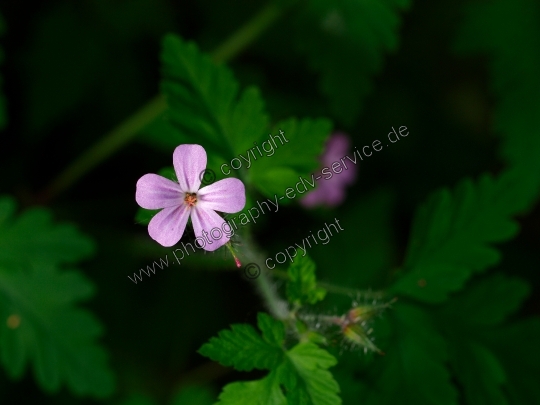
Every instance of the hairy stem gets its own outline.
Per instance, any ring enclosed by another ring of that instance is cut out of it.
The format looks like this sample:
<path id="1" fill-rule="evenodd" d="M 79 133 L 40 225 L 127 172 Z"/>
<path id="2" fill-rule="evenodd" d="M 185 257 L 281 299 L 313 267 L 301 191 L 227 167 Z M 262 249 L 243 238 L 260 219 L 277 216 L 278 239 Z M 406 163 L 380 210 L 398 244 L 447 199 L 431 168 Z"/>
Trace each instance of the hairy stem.
<path id="1" fill-rule="evenodd" d="M 259 275 L 255 278 L 254 282 L 268 310 L 276 319 L 285 320 L 290 318 L 289 308 L 287 302 L 280 297 L 277 292 L 276 285 L 272 280 L 270 272 L 265 267 L 264 262 L 265 264 L 264 258 L 250 238 L 246 237 L 243 242 L 243 247 L 242 252 L 245 258 L 249 260 L 250 263 L 248 265 L 253 263 L 258 265 L 260 269 Z"/>
<path id="2" fill-rule="evenodd" d="M 42 204 L 46 204 L 63 191 L 68 188 L 84 175 L 105 160 L 135 137 L 139 132 L 165 112 L 167 105 L 165 99 L 162 95 L 158 95 L 130 117 L 107 134 L 78 158 L 53 180 L 37 197 L 37 201 Z M 247 47 L 281 15 L 283 8 L 272 2 L 261 10 L 249 21 L 234 33 L 211 54 L 216 63 L 231 60 Z"/>

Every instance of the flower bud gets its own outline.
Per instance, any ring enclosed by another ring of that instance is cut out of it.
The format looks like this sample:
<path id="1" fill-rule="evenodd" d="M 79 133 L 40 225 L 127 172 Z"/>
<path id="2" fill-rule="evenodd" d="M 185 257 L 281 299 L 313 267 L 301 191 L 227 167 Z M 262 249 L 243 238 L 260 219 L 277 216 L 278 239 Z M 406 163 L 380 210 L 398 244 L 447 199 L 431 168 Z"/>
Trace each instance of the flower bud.
<path id="1" fill-rule="evenodd" d="M 348 342 L 353 346 L 360 346 L 364 348 L 364 352 L 367 352 L 368 349 L 372 351 L 376 352 L 380 354 L 385 354 L 378 348 L 377 348 L 368 335 L 371 333 L 371 329 L 366 332 L 364 328 L 360 324 L 353 323 L 345 326 L 342 330 L 343 335 Z"/>

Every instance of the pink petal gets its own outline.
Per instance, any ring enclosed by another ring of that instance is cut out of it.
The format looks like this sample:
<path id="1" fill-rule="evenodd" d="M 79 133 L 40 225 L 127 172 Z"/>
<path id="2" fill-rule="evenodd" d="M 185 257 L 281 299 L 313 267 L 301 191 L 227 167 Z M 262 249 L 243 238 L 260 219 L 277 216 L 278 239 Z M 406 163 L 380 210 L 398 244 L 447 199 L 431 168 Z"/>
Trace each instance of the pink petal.
<path id="1" fill-rule="evenodd" d="M 316 188 L 307 193 L 300 201 L 301 205 L 307 208 L 312 208 L 321 205 L 331 207 L 339 206 L 345 200 L 345 185 L 341 184 L 332 184 L 333 178 L 324 182 L 321 179 Z"/>
<path id="2" fill-rule="evenodd" d="M 214 211 L 210 209 L 201 208 L 198 203 L 192 210 L 191 217 L 195 235 L 204 239 L 205 243 L 202 247 L 204 250 L 213 251 L 217 249 L 229 241 L 230 237 L 223 230 L 223 225 L 227 222 Z M 228 226 L 226 230 L 231 230 Z M 200 244 L 197 240 L 196 243 Z"/>
<path id="3" fill-rule="evenodd" d="M 227 213 L 236 213 L 244 208 L 246 201 L 245 188 L 243 182 L 235 178 L 226 178 L 200 189 L 197 194 L 198 201 L 196 205 L 200 208 L 214 210 Z"/>
<path id="4" fill-rule="evenodd" d="M 179 205 L 182 201 L 182 194 L 178 184 L 161 176 L 154 174 L 146 174 L 139 179 L 136 185 L 136 193 L 135 197 L 136 201 L 142 208 L 149 209 L 159 209 Z"/>
<path id="5" fill-rule="evenodd" d="M 149 235 L 160 244 L 163 246 L 169 247 L 175 245 L 181 238 L 185 229 L 190 212 L 189 206 L 182 204 L 177 206 L 165 208 L 154 216 L 151 220 L 148 226 Z"/>
<path id="6" fill-rule="evenodd" d="M 325 146 L 325 150 L 322 157 L 322 161 L 324 166 L 331 166 L 331 164 L 339 160 L 349 153 L 350 145 L 350 139 L 346 133 L 340 132 L 334 132 L 329 138 Z"/>
<path id="7" fill-rule="evenodd" d="M 183 144 L 176 148 L 173 154 L 173 165 L 177 176 L 180 189 L 184 192 L 197 192 L 200 186 L 202 174 L 206 168 L 207 158 L 206 152 L 202 146 L 195 144 Z"/>

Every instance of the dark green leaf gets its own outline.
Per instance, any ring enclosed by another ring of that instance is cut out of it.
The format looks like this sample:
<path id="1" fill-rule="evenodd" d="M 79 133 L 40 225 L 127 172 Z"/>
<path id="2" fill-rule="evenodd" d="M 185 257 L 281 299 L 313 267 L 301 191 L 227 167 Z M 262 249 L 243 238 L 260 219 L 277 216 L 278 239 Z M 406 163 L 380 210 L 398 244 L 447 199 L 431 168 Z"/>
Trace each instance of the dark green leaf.
<path id="1" fill-rule="evenodd" d="M 66 382 L 75 394 L 79 395 L 90 394 L 100 397 L 111 395 L 114 385 L 113 376 L 107 367 L 105 352 L 94 342 L 102 333 L 100 323 L 89 313 L 73 306 L 77 301 L 89 297 L 92 292 L 92 285 L 77 272 L 57 272 L 34 270 L 0 268 L 0 301 L 1 319 L 7 319 L 7 325 L 0 330 L 2 362 L 12 377 L 20 378 L 27 362 L 33 361 L 35 377 L 44 389 L 51 392 L 57 391 L 62 382 Z"/>
<path id="2" fill-rule="evenodd" d="M 457 405 L 457 391 L 451 383 L 449 371 L 445 368 L 448 357 L 446 343 L 433 327 L 433 323 L 429 316 L 418 307 L 400 303 L 393 311 L 394 338 L 385 351 L 386 355 L 377 361 L 376 370 L 373 377 L 374 385 L 364 403 L 370 405 L 406 405 L 410 404 L 421 405 Z"/>
<path id="3" fill-rule="evenodd" d="M 439 302 L 447 299 L 449 293 L 460 289 L 473 272 L 478 272 L 498 263 L 500 259 L 499 252 L 490 244 L 505 241 L 515 236 L 518 230 L 518 224 L 513 220 L 513 216 L 522 211 L 528 202 L 528 184 L 521 181 L 521 173 L 514 171 L 502 173 L 496 180 L 488 175 L 482 176 L 478 182 L 474 183 L 469 180 L 462 181 L 452 193 L 445 189 L 436 193 L 423 205 L 419 208 L 414 221 L 403 273 L 391 289 L 396 292 L 429 302 Z"/>
<path id="4" fill-rule="evenodd" d="M 65 224 L 53 224 L 50 212 L 42 208 L 35 208 L 27 210 L 17 218 L 13 218 L 15 203 L 10 197 L 0 197 L 0 247 L 0 260 L 12 262 L 30 263 L 35 266 L 41 266 L 56 265 L 60 263 L 71 263 L 89 256 L 94 251 L 94 244 L 89 238 L 79 232 L 73 225 Z"/>
<path id="5" fill-rule="evenodd" d="M 310 0 L 294 24 L 297 29 L 296 42 L 298 49 L 308 55 L 311 68 L 320 74 L 320 89 L 329 99 L 333 113 L 346 125 L 352 125 L 359 113 L 365 98 L 371 89 L 372 76 L 382 68 L 384 53 L 396 50 L 398 43 L 399 12 L 409 6 L 409 0 L 388 0 L 384 1 L 374 0 L 364 1 L 346 0 L 338 2 L 327 0 Z"/>

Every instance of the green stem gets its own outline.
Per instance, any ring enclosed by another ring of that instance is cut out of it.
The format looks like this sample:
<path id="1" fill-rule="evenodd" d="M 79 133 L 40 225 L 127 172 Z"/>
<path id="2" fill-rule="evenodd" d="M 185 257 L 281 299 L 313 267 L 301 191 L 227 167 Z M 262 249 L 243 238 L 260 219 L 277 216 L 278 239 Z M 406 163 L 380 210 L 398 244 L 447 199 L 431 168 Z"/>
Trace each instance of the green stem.
<path id="1" fill-rule="evenodd" d="M 211 54 L 216 62 L 226 61 L 231 59 L 240 53 L 244 49 L 250 45 L 281 15 L 283 9 L 274 2 L 271 2 L 249 21 L 239 29 Z"/>
<path id="2" fill-rule="evenodd" d="M 167 105 L 165 99 L 162 95 L 158 95 L 129 118 L 111 131 L 70 165 L 44 189 L 37 199 L 39 203 L 45 204 L 72 185 L 85 174 L 105 160 L 136 136 L 139 132 L 165 112 Z M 283 8 L 272 2 L 261 10 L 249 21 L 234 33 L 211 54 L 215 62 L 223 62 L 232 59 L 248 46 L 282 14 Z"/>
<path id="3" fill-rule="evenodd" d="M 290 316 L 288 305 L 278 294 L 276 288 L 275 283 L 272 283 L 270 271 L 265 268 L 265 260 L 262 254 L 256 249 L 249 236 L 243 240 L 243 245 L 242 254 L 248 259 L 250 263 L 256 263 L 260 268 L 260 274 L 254 281 L 265 304 L 269 312 L 277 319 L 284 320 L 288 320 Z"/>

